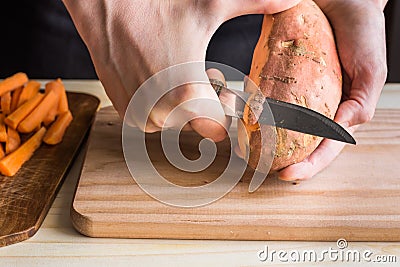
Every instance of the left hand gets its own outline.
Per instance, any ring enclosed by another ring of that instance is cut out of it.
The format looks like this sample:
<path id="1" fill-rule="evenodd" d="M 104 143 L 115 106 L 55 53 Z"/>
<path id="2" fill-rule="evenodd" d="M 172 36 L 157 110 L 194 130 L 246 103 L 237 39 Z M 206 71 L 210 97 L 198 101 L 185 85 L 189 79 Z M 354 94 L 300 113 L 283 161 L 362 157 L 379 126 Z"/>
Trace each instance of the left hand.
<path id="1" fill-rule="evenodd" d="M 343 69 L 343 96 L 334 120 L 339 123 L 353 134 L 359 125 L 371 120 L 374 114 L 377 103 L 385 82 L 387 73 L 385 34 L 385 24 L 383 10 L 387 0 L 314 0 L 322 9 L 332 24 L 336 39 L 339 55 Z M 336 141 L 325 139 L 311 155 L 301 162 L 287 167 L 279 172 L 279 178 L 288 181 L 302 180 L 312 177 L 333 161 L 343 148 L 345 144 Z"/>

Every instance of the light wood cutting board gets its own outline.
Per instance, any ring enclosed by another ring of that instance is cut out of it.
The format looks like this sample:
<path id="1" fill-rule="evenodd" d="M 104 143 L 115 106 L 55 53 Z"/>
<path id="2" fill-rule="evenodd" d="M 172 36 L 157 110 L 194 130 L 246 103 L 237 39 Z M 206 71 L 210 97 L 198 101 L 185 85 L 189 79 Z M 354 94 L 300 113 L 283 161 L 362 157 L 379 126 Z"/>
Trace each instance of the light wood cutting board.
<path id="1" fill-rule="evenodd" d="M 356 135 L 358 146 L 347 146 L 341 154 L 329 167 L 312 179 L 296 185 L 281 181 L 274 177 L 269 177 L 257 191 L 251 194 L 247 192 L 251 170 L 247 171 L 243 178 L 231 192 L 216 202 L 200 208 L 178 208 L 164 205 L 145 194 L 135 183 L 129 173 L 124 161 L 121 144 L 121 123 L 112 107 L 99 111 L 91 134 L 89 146 L 81 177 L 77 187 L 71 212 L 72 221 L 76 229 L 83 234 L 93 237 L 149 238 L 206 239 L 269 240 L 319 240 L 334 241 L 340 238 L 355 241 L 400 241 L 400 110 L 377 110 L 375 117 L 371 122 L 361 127 Z M 222 143 L 217 160 L 209 169 L 191 177 L 189 184 L 196 185 L 211 182 L 225 165 L 224 160 L 229 154 Z M 159 156 L 156 164 L 172 182 L 187 184 L 187 174 L 172 168 Z M 149 135 L 151 156 L 160 155 L 157 139 L 158 134 Z M 183 150 L 191 148 L 187 153 L 190 158 L 196 137 L 183 138 Z"/>

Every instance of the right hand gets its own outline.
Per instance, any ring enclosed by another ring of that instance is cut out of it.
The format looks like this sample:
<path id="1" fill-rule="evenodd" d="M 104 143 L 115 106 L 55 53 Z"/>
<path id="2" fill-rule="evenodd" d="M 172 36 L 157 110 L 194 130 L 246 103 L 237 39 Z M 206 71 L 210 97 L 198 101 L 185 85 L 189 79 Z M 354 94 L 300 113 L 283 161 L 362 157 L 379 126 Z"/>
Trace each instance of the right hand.
<path id="1" fill-rule="evenodd" d="M 186 0 L 167 1 L 163 0 L 154 1 L 124 0 L 113 1 L 99 0 L 78 1 L 74 0 L 63 0 L 81 36 L 88 47 L 98 75 L 107 93 L 121 117 L 123 117 L 130 99 L 141 84 L 147 79 L 156 73 L 166 68 L 177 64 L 194 61 L 204 61 L 207 47 L 212 36 L 222 23 L 234 17 L 246 14 L 259 14 L 280 12 L 297 4 L 301 0 L 233 0 L 229 1 L 221 0 L 202 0 L 198 1 Z M 210 85 L 193 85 L 189 84 L 164 96 L 152 110 L 147 122 L 137 122 L 138 125 L 144 125 L 143 130 L 147 132 L 152 132 L 162 130 L 166 117 L 176 106 L 185 101 L 196 98 L 219 100 Z M 216 121 L 205 118 L 198 118 L 191 120 L 184 129 L 194 130 L 204 137 L 217 141 L 224 139 L 229 122 L 220 106 L 214 112 Z M 204 106 L 189 106 L 182 112 L 192 115 L 201 116 L 204 111 Z"/>
<path id="2" fill-rule="evenodd" d="M 335 121 L 339 123 L 353 133 L 362 124 L 372 119 L 378 101 L 386 79 L 387 70 L 386 61 L 385 24 L 383 10 L 387 0 L 313 0 L 319 5 L 330 21 L 334 31 L 339 54 L 343 70 L 343 89 L 342 100 L 335 116 Z M 290 181 L 307 179 L 312 177 L 323 169 L 335 159 L 343 148 L 344 144 L 326 138 L 311 155 L 301 162 L 291 165 L 280 171 L 279 176 L 282 180 Z"/>

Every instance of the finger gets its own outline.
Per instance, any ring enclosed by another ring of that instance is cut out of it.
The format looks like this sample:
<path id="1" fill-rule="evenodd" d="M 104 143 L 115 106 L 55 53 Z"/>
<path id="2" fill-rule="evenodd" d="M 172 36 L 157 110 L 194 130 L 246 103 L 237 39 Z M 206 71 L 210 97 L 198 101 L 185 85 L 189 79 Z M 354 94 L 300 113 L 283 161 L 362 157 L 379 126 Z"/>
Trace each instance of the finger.
<path id="1" fill-rule="evenodd" d="M 339 106 L 337 113 L 334 120 L 347 126 L 352 126 L 361 124 L 367 122 L 371 120 L 374 114 L 375 108 L 373 105 L 369 106 L 365 103 L 361 103 L 357 101 L 353 100 L 349 100 L 342 102 Z"/>
<path id="2" fill-rule="evenodd" d="M 220 102 L 215 92 L 210 84 L 196 83 L 181 86 L 167 93 L 157 104 L 152 110 L 149 116 L 154 125 L 160 128 L 171 128 L 180 130 L 184 128 L 185 130 L 192 129 L 204 137 L 209 138 L 216 142 L 223 140 L 226 136 L 230 124 L 230 120 L 226 118 Z"/>
<path id="3" fill-rule="evenodd" d="M 291 181 L 302 180 L 310 178 L 323 169 L 332 161 L 333 161 L 340 152 L 343 149 L 344 145 L 331 140 L 324 140 L 312 154 L 303 161 L 289 166 L 280 171 L 278 174 L 279 179 L 286 181 Z"/>
<path id="4" fill-rule="evenodd" d="M 233 113 L 235 109 L 236 97 L 234 94 L 229 93 L 224 90 L 222 90 L 218 92 L 218 97 L 225 110 L 230 109 Z M 224 87 L 228 87 L 227 86 L 224 75 L 220 70 L 213 68 L 209 68 L 206 72 L 209 79 L 213 82 L 218 81 L 222 83 Z M 218 85 L 213 85 L 213 89 L 215 90 L 219 90 Z M 227 117 L 228 120 L 231 121 L 231 117 Z"/>
<path id="5" fill-rule="evenodd" d="M 199 91 L 201 91 L 203 95 L 201 101 L 196 101 L 187 108 L 188 113 L 196 114 L 197 118 L 190 120 L 190 124 L 191 128 L 205 138 L 209 138 L 216 142 L 222 141 L 226 136 L 231 122 L 229 118 L 226 117 L 218 98 L 216 94 L 210 85 L 196 85 Z M 196 97 L 201 97 L 200 94 Z"/>
<path id="6" fill-rule="evenodd" d="M 334 140 L 326 139 L 321 142 L 321 143 L 313 153 L 303 161 L 289 166 L 280 171 L 278 174 L 279 179 L 286 181 L 292 181 L 308 179 L 312 177 L 329 165 L 339 154 L 345 145 L 343 142 L 339 142 Z M 354 133 L 356 127 L 347 128 L 350 133 Z"/>
<path id="7" fill-rule="evenodd" d="M 219 1 L 219 6 L 215 8 L 220 12 L 225 10 L 225 20 L 227 20 L 238 16 L 250 14 L 271 14 L 283 11 L 292 7 L 298 4 L 302 0 L 288 0 L 284 1 L 278 0 L 233 0 L 229 1 Z"/>
<path id="8" fill-rule="evenodd" d="M 182 131 L 193 131 L 193 130 L 189 123 L 186 123 L 182 129 Z"/>
<path id="9" fill-rule="evenodd" d="M 222 141 L 226 137 L 229 127 L 231 123 L 231 118 L 224 115 L 224 113 L 221 104 L 220 109 L 217 107 L 214 108 L 217 116 L 217 120 L 212 120 L 204 118 L 205 119 L 195 119 L 190 122 L 190 127 L 204 137 L 210 138 L 216 141 Z M 215 68 L 211 68 L 206 71 L 208 78 L 220 81 L 226 86 L 226 81 L 224 76 L 222 72 Z M 214 91 L 213 97 L 214 99 L 216 95 Z M 218 123 L 218 121 L 221 122 L 223 123 Z"/>

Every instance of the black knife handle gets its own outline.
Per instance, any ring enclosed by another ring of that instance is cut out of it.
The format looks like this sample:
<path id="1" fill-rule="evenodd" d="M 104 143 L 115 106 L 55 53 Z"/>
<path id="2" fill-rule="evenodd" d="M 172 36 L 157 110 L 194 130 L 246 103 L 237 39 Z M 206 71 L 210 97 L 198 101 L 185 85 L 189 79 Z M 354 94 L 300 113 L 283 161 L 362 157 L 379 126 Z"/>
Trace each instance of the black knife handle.
<path id="1" fill-rule="evenodd" d="M 223 82 L 217 79 L 211 79 L 213 78 L 209 79 L 209 81 L 215 91 L 218 96 L 220 95 L 221 91 L 225 86 Z"/>

